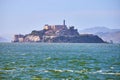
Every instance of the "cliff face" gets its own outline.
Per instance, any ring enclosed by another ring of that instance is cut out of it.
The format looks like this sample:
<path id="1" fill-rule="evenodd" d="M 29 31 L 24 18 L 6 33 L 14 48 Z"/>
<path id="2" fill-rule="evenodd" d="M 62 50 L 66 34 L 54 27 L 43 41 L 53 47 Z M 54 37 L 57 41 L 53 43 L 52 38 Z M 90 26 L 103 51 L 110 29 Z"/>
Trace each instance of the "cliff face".
<path id="1" fill-rule="evenodd" d="M 102 39 L 95 35 L 88 34 L 80 35 L 77 30 L 76 28 L 75 30 L 73 26 L 72 26 L 68 29 L 66 25 L 65 26 L 65 22 L 64 25 L 45 25 L 43 30 L 37 31 L 35 30 L 30 33 L 31 34 L 23 35 L 14 35 L 14 39 L 13 42 L 49 42 L 53 43 L 51 42 L 56 43 L 103 43 L 104 41 Z"/>
<path id="2" fill-rule="evenodd" d="M 61 36 L 53 38 L 49 39 L 51 38 L 45 39 L 44 43 L 45 42 L 49 42 L 60 43 L 104 43 L 104 41 L 102 39 L 95 35 L 91 35 L 85 34 L 87 35 L 82 36 L 84 35 L 75 36 L 71 37 Z"/>

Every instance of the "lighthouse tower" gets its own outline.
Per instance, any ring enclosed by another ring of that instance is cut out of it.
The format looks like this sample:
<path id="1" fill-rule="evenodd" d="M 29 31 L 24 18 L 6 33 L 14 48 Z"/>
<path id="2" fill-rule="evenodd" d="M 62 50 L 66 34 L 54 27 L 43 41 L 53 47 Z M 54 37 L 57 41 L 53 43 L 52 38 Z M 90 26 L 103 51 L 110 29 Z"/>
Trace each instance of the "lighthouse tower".
<path id="1" fill-rule="evenodd" d="M 65 27 L 65 20 L 63 20 L 63 24 Z"/>
<path id="2" fill-rule="evenodd" d="M 68 29 L 65 23 L 65 20 L 63 20 L 63 29 Z"/>

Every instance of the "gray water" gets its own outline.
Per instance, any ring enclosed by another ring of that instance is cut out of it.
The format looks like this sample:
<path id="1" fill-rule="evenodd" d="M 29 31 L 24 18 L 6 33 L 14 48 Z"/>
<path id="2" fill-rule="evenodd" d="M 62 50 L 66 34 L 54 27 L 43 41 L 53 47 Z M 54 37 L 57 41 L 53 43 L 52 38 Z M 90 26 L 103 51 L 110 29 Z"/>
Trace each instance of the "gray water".
<path id="1" fill-rule="evenodd" d="M 120 44 L 97 44 L 77 43 L 0 43 L 0 80 L 120 80 Z"/>

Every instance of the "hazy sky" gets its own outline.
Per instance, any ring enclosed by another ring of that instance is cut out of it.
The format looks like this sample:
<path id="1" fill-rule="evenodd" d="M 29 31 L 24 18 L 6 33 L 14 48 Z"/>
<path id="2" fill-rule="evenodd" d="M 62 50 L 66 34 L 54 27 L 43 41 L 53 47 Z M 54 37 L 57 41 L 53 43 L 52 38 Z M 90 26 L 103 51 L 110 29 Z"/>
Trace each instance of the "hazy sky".
<path id="1" fill-rule="evenodd" d="M 29 33 L 33 30 L 40 30 L 43 28 L 44 24 L 62 24 L 63 19 L 65 19 L 68 26 L 70 26 L 72 25 L 79 29 L 83 29 L 98 26 L 104 26 L 110 28 L 120 28 L 120 0 L 0 0 L 0 36 L 6 35 L 10 35 L 22 33 L 24 34 Z"/>

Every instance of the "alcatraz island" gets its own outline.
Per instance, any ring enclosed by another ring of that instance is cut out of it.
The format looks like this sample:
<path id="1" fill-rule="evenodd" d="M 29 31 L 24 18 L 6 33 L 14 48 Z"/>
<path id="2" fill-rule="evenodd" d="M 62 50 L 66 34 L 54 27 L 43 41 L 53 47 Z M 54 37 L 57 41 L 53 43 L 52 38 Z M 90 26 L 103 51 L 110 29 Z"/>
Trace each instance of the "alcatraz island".
<path id="1" fill-rule="evenodd" d="M 37 42 L 52 43 L 104 43 L 104 42 L 101 38 L 96 35 L 90 34 L 79 34 L 78 30 L 73 28 L 75 27 L 74 26 L 70 26 L 69 29 L 65 23 L 65 20 L 63 20 L 63 24 L 61 25 L 51 25 L 45 24 L 43 29 L 38 31 L 37 30 L 33 30 L 31 33 L 24 35 L 20 34 L 16 35 L 14 35 L 14 40 L 11 42 Z"/>

